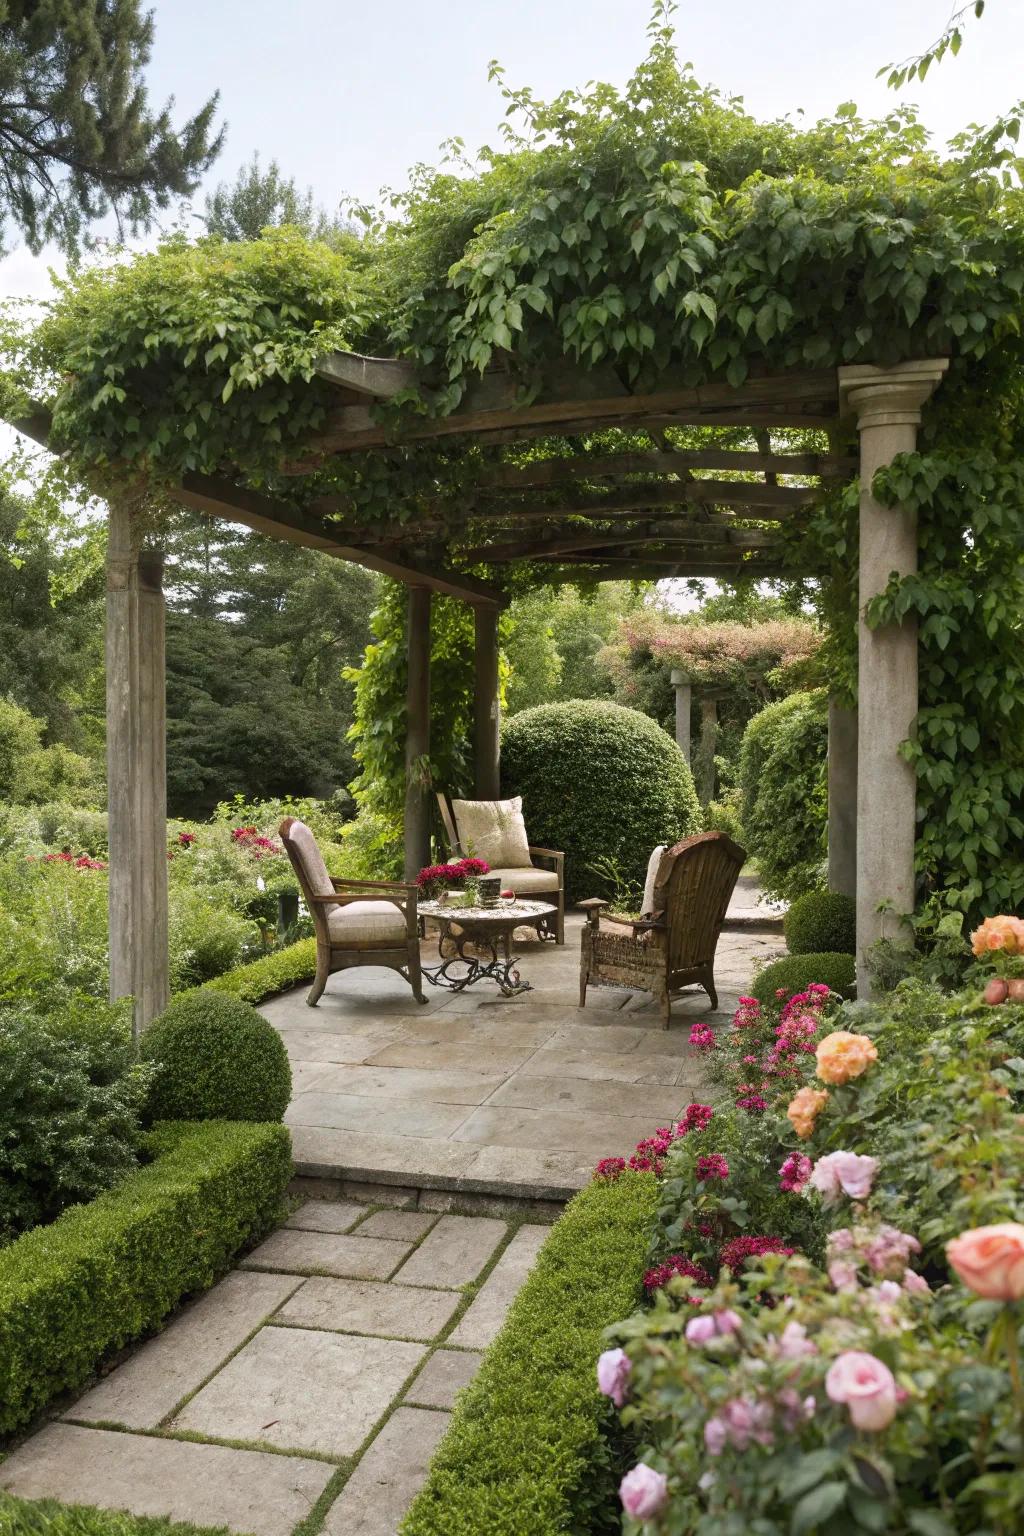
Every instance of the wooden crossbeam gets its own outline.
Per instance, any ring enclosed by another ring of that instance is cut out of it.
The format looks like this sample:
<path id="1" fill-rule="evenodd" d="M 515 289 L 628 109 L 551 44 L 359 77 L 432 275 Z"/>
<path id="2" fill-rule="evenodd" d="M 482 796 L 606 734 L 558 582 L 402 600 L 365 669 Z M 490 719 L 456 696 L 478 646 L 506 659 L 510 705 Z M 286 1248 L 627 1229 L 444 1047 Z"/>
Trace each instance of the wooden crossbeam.
<path id="1" fill-rule="evenodd" d="M 466 564 L 499 563 L 524 559 L 548 559 L 564 553 L 591 549 L 684 543 L 740 549 L 774 549 L 779 547 L 778 537 L 769 530 L 723 526 L 722 522 L 685 522 L 672 520 L 661 523 L 655 527 L 648 525 L 618 531 L 594 530 L 557 533 L 552 536 L 476 546 L 456 553 Z"/>
<path id="2" fill-rule="evenodd" d="M 769 509 L 778 519 L 820 501 L 821 493 L 818 487 L 779 487 L 753 481 L 722 481 L 705 479 L 690 481 L 655 481 L 619 486 L 603 494 L 579 495 L 564 503 L 551 505 L 533 505 L 515 502 L 489 502 L 472 512 L 473 522 L 508 517 L 530 520 L 577 516 L 600 517 L 604 514 L 638 509 L 703 504 Z"/>
<path id="3" fill-rule="evenodd" d="M 320 461 L 323 456 L 408 441 L 506 429 L 519 430 L 548 423 L 554 433 L 596 430 L 615 424 L 640 426 L 703 422 L 724 424 L 802 426 L 834 423 L 839 412 L 835 370 L 795 371 L 784 375 L 750 379 L 738 388 L 716 383 L 688 388 L 660 387 L 639 395 L 630 394 L 614 369 L 583 370 L 559 364 L 549 370 L 541 395 L 530 403 L 521 403 L 522 386 L 513 374 L 494 370 L 469 386 L 459 407 L 448 416 L 431 419 L 418 417 L 398 427 L 384 428 L 375 421 L 371 407 L 344 404 L 331 413 L 326 427 L 311 440 L 309 453 L 293 465 L 294 470 Z M 350 361 L 350 374 L 358 373 L 358 364 Z M 350 376 L 337 382 L 353 388 Z"/>
<path id="4" fill-rule="evenodd" d="M 290 507 L 274 499 L 213 477 L 190 473 L 168 493 L 180 503 L 213 516 L 224 518 L 287 542 L 319 550 L 332 556 L 356 563 L 411 585 L 421 586 L 474 603 L 503 607 L 508 600 L 498 588 L 440 565 L 422 562 L 400 551 L 392 555 L 355 543 L 345 542 L 341 530 L 333 531 L 330 523 Z"/>
<path id="5" fill-rule="evenodd" d="M 676 474 L 693 469 L 764 473 L 814 477 L 856 473 L 856 459 L 837 455 L 805 453 L 783 454 L 724 449 L 679 450 L 674 448 L 665 452 L 631 453 L 612 455 L 585 455 L 536 461 L 524 466 L 500 465 L 481 474 L 476 484 L 483 490 L 513 490 L 551 486 L 582 480 L 614 478 L 638 474 Z"/>
<path id="6" fill-rule="evenodd" d="M 738 574 L 752 575 L 757 579 L 769 579 L 790 573 L 781 566 L 755 566 L 749 562 L 743 565 L 687 560 L 660 563 L 626 558 L 613 558 L 569 563 L 561 567 L 552 567 L 544 573 L 544 583 L 554 585 L 585 581 L 658 580 L 674 578 L 699 578 L 733 580 Z"/>

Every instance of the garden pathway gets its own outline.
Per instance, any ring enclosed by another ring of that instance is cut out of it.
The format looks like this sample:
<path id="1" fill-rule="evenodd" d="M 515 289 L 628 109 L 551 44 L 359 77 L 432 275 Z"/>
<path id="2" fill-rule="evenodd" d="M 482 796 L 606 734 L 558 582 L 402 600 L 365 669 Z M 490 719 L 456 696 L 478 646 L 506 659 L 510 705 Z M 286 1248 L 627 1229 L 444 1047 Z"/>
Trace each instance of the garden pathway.
<path id="1" fill-rule="evenodd" d="M 305 1203 L 210 1292 L 182 1310 L 170 1324 L 0 1464 L 0 1487 L 21 1496 L 120 1508 L 263 1536 L 391 1536 L 425 1476 L 427 1464 L 447 1425 L 455 1393 L 471 1379 L 546 1235 L 546 1227 L 481 1217 L 315 1200 Z"/>
<path id="2" fill-rule="evenodd" d="M 715 1015 L 704 992 L 692 989 L 674 1001 L 671 1029 L 660 1029 L 658 1010 L 646 995 L 591 987 L 585 1010 L 578 1007 L 580 916 L 569 914 L 564 948 L 529 940 L 517 946 L 522 973 L 534 989 L 508 1000 L 486 981 L 457 996 L 426 985 L 427 1005 L 418 1005 L 399 976 L 381 969 L 360 968 L 335 975 L 316 1009 L 305 1006 L 306 986 L 265 1004 L 261 1010 L 280 1032 L 292 1061 L 294 1088 L 288 1115 L 297 1169 L 325 1180 L 319 1191 L 340 1195 L 379 1185 L 563 1201 L 584 1184 L 599 1157 L 629 1153 L 638 1140 L 705 1089 L 700 1058 L 688 1042 L 690 1024 L 699 1019 L 722 1023 L 751 981 L 755 963 L 783 950 L 782 934 L 765 925 L 754 882 L 743 880 L 731 914 L 735 926 L 721 936 L 716 967 L 720 1008 Z M 427 940 L 423 958 L 437 961 Z"/>

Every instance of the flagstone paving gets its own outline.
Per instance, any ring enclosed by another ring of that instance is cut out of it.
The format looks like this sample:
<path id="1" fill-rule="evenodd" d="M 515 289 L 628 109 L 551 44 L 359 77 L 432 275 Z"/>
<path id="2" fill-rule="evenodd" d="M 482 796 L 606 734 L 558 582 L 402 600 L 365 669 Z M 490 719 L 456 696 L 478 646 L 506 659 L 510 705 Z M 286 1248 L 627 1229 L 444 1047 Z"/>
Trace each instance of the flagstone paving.
<path id="1" fill-rule="evenodd" d="M 661 1029 L 659 1010 L 645 994 L 591 987 L 585 1010 L 578 1006 L 580 914 L 567 915 L 567 943 L 561 948 L 527 937 L 517 946 L 523 975 L 533 989 L 506 1000 L 487 981 L 456 995 L 427 986 L 428 1006 L 419 1006 L 399 976 L 377 968 L 355 968 L 333 976 L 316 1009 L 306 1007 L 306 986 L 264 1005 L 262 1011 L 280 1032 L 297 1075 L 288 1116 L 297 1168 L 301 1174 L 334 1180 L 337 1191 L 366 1182 L 563 1201 L 584 1184 L 599 1157 L 627 1154 L 654 1123 L 665 1123 L 687 1100 L 708 1092 L 699 1057 L 687 1041 L 694 1021 L 724 1022 L 750 981 L 756 960 L 769 960 L 783 949 L 777 914 L 759 903 L 756 884 L 743 878 L 716 959 L 720 1009 L 714 1014 L 703 991 L 691 988 L 675 1000 L 670 1030 Z"/>
<path id="2" fill-rule="evenodd" d="M 546 1225 L 320 1200 L 307 1202 L 209 1293 L 183 1308 L 164 1331 L 137 1351 L 0 1463 L 0 1487 L 29 1498 L 48 1497 L 219 1526 L 254 1536 L 289 1536 L 315 1510 L 326 1536 L 394 1536 L 449 1421 L 456 1394 L 470 1381 L 548 1233 Z"/>

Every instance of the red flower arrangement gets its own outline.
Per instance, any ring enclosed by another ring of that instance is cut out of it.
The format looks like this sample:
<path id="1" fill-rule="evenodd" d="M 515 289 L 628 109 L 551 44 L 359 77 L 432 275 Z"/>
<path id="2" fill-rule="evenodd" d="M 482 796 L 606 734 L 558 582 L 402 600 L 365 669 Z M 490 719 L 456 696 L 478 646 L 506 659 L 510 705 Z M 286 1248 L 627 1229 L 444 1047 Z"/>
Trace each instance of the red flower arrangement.
<path id="1" fill-rule="evenodd" d="M 454 862 L 424 867 L 417 876 L 416 883 L 421 891 L 429 890 L 432 886 L 454 884 L 489 873 L 490 867 L 486 861 L 474 858 L 465 858 Z"/>

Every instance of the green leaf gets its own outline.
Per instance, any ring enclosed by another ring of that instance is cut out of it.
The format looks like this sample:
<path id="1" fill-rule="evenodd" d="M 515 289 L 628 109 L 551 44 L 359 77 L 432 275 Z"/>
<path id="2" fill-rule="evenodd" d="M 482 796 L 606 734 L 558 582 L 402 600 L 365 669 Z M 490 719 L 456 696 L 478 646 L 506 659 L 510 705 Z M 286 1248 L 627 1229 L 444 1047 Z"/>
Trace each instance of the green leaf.
<path id="1" fill-rule="evenodd" d="M 940 1512 L 929 1510 L 914 1510 L 907 1513 L 907 1523 L 916 1536 L 956 1536 L 956 1529 Z"/>
<path id="2" fill-rule="evenodd" d="M 780 1478 L 779 1489 L 781 1495 L 788 1503 L 793 1501 L 822 1481 L 840 1466 L 842 1458 L 839 1452 L 826 1447 L 812 1451 L 800 1457 L 790 1469 Z"/>
<path id="3" fill-rule="evenodd" d="M 828 1481 L 820 1484 L 802 1497 L 793 1510 L 791 1529 L 792 1536 L 803 1536 L 821 1526 L 845 1503 L 847 1484 L 842 1481 Z"/>

